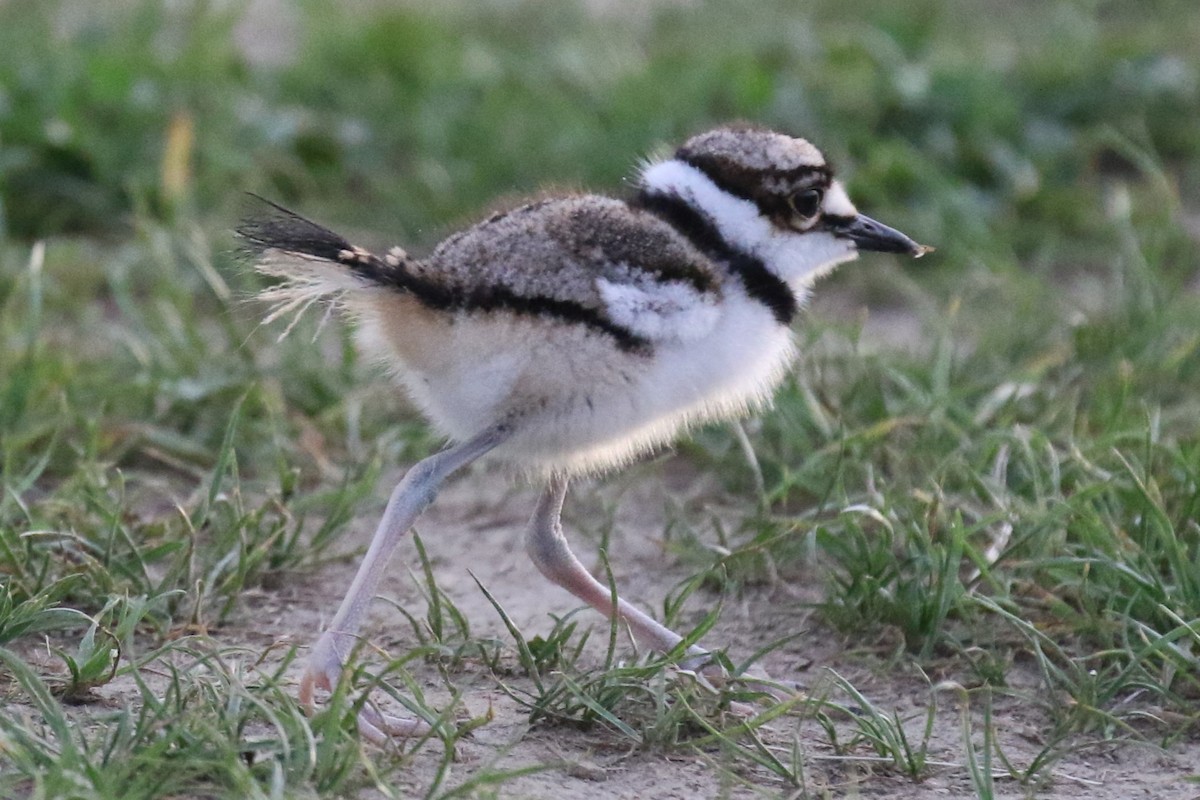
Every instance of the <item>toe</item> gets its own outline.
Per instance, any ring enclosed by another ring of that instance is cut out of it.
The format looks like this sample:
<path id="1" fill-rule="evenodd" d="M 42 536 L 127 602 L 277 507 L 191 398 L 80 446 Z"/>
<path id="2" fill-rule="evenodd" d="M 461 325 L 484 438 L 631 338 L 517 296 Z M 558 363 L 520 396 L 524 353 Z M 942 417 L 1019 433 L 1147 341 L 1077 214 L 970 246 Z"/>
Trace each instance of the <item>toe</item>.
<path id="1" fill-rule="evenodd" d="M 365 713 L 360 713 L 357 718 L 357 725 L 359 733 L 363 738 L 378 746 L 382 746 L 388 741 L 390 737 L 370 720 Z"/>
<path id="2" fill-rule="evenodd" d="M 382 728 L 390 735 L 394 737 L 416 737 L 428 735 L 434 730 L 423 720 L 415 718 L 404 718 L 386 714 L 380 714 Z"/>
<path id="3" fill-rule="evenodd" d="M 432 728 L 421 719 L 400 717 L 380 712 L 374 708 L 368 706 L 363 708 L 358 717 L 358 727 L 361 735 L 376 744 L 381 744 L 391 738 L 406 738 L 423 736 L 432 732 Z"/>

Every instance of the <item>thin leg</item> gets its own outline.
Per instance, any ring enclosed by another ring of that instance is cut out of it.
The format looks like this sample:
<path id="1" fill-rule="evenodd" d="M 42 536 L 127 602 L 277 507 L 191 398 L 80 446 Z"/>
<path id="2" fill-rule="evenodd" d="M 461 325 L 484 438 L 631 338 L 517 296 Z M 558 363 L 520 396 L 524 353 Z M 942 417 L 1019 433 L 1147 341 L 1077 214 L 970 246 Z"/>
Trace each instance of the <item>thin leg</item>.
<path id="1" fill-rule="evenodd" d="M 669 652 L 682 641 L 682 637 L 651 618 L 643 612 L 619 598 L 614 612 L 611 591 L 588 572 L 570 550 L 562 530 L 561 511 L 567 487 L 566 478 L 553 478 L 541 496 L 526 536 L 526 549 L 538 569 L 549 579 L 609 618 L 614 614 L 629 627 L 638 641 L 662 652 Z M 697 645 L 691 645 L 686 652 L 686 658 L 679 666 L 703 672 L 710 679 L 721 680 L 725 677 L 719 666 L 709 662 L 709 652 Z M 771 695 L 781 702 L 795 697 L 796 688 L 772 681 L 765 673 L 753 672 L 745 676 L 760 679 L 747 684 L 751 688 Z M 752 707 L 738 703 L 733 706 L 742 713 L 752 713 Z"/>
<path id="2" fill-rule="evenodd" d="M 659 623 L 640 610 L 620 598 L 614 611 L 611 590 L 594 578 L 572 553 L 563 534 L 560 517 L 568 480 L 556 477 L 552 479 L 540 498 L 526 538 L 526 549 L 538 569 L 549 579 L 609 618 L 614 614 L 629 627 L 638 641 L 656 650 L 668 653 L 682 641 L 682 637 Z M 688 661 L 699 661 L 707 657 L 707 651 L 693 644 L 687 651 Z"/>
<path id="3" fill-rule="evenodd" d="M 301 681 L 299 695 L 302 704 L 311 708 L 315 688 L 331 690 L 358 638 L 358 634 L 378 585 L 387 568 L 389 560 L 401 538 L 411 527 L 422 512 L 434 499 L 443 480 L 457 470 L 485 454 L 507 439 L 510 434 L 509 426 L 499 426 L 420 461 L 410 469 L 393 491 L 367 552 L 348 591 L 330 625 L 311 649 Z M 361 731 L 373 740 L 385 739 L 384 731 L 393 735 L 410 735 L 423 732 L 423 723 L 389 717 L 367 708 L 359 721 Z"/>

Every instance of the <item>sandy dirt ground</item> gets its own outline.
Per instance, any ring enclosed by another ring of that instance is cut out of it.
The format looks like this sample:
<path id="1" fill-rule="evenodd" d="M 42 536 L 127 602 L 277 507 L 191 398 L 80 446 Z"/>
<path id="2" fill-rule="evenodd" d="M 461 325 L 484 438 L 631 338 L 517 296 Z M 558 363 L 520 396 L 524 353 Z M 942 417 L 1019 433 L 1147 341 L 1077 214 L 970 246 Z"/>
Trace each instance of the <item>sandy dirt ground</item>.
<path id="1" fill-rule="evenodd" d="M 475 764 L 509 769 L 542 762 L 563 766 L 505 783 L 498 796 L 518 798 L 683 798 L 805 796 L 766 773 L 733 766 L 716 750 L 705 757 L 678 751 L 638 752 L 625 737 L 597 727 L 587 730 L 560 724 L 529 725 L 527 712 L 506 696 L 482 664 L 469 663 L 453 677 L 472 716 L 492 710 L 495 717 L 460 746 L 457 774 L 464 779 Z M 564 613 L 579 603 L 543 579 L 523 553 L 521 538 L 537 492 L 514 486 L 500 474 L 482 467 L 453 480 L 418 526 L 440 584 L 470 621 L 473 635 L 509 640 L 501 621 L 470 575 L 473 571 L 528 637 L 549 633 L 552 613 Z M 769 655 L 764 665 L 774 677 L 816 687 L 835 668 L 880 708 L 906 719 L 913 742 L 919 740 L 930 695 L 929 684 L 910 666 L 885 667 L 862 648 L 814 622 L 807 602 L 816 599 L 821 577 L 814 574 L 807 580 L 753 590 L 741 602 L 728 602 L 706 644 L 726 648 L 735 660 L 785 633 L 801 633 L 795 642 Z M 700 497 L 711 496 L 710 478 L 690 470 L 682 460 L 666 459 L 605 483 L 577 486 L 564 515 L 569 528 L 590 527 L 615 506 L 615 524 L 610 543 L 612 568 L 623 595 L 647 609 L 660 609 L 665 592 L 690 573 L 662 542 L 668 507 L 680 509 L 699 526 L 711 509 L 699 510 Z M 953 692 L 938 694 L 939 711 L 928 757 L 940 763 L 920 783 L 868 759 L 872 752 L 858 747 L 846 760 L 835 755 L 824 732 L 813 721 L 787 717 L 771 724 L 765 739 L 785 749 L 797 738 L 807 763 L 809 797 L 933 798 L 974 796 L 966 769 L 960 705 Z M 1200 787 L 1187 779 L 1200 771 L 1200 746 L 1188 741 L 1165 753 L 1153 747 L 1109 744 L 1084 748 L 1042 773 L 1050 782 L 1029 789 L 1006 777 L 999 778 L 997 797 L 1196 800 Z M 353 563 L 336 563 L 292 586 L 251 597 L 239 622 L 220 633 L 220 644 L 270 645 L 282 640 L 307 641 L 333 612 L 354 571 Z M 995 711 L 1000 746 L 1017 768 L 1025 768 L 1042 748 L 1049 723 L 1029 703 L 997 696 Z M 402 545 L 381 593 L 419 616 L 426 607 L 410 570 L 417 570 L 414 547 Z M 376 601 L 369 633 L 376 644 L 400 652 L 416 643 L 409 625 L 390 603 Z M 431 747 L 399 779 L 402 793 L 421 791 L 438 759 Z M 362 515 L 344 541 L 346 548 L 365 547 L 375 520 Z M 599 565 L 597 544 L 574 532 L 568 533 L 585 565 Z M 1028 666 L 1016 664 L 1010 676 L 1014 689 L 1037 693 L 1037 683 Z M 699 592 L 688 602 L 689 620 L 698 621 L 712 597 Z M 421 675 L 435 704 L 445 693 L 433 667 Z M 580 617 L 594 625 L 596 642 L 604 639 L 607 627 L 590 609 Z M 749 786 L 724 778 L 713 762 L 736 770 Z M 509 685 L 521 686 L 521 680 L 506 675 Z M 929 676 L 935 682 L 956 676 Z"/>
<path id="2" fill-rule="evenodd" d="M 451 676 L 457 689 L 464 692 L 459 719 L 493 713 L 493 719 L 460 742 L 451 787 L 477 772 L 545 764 L 546 770 L 503 782 L 495 797 L 537 800 L 596 800 L 778 797 L 931 799 L 975 797 L 965 763 L 961 709 L 955 692 L 941 692 L 928 756 L 933 765 L 919 783 L 875 760 L 865 745 L 837 755 L 824 731 L 806 715 L 778 718 L 765 729 L 763 741 L 786 752 L 797 742 L 804 759 L 807 792 L 715 749 L 698 754 L 685 749 L 640 750 L 627 737 L 603 727 L 529 722 L 528 712 L 499 689 L 497 679 L 481 662 L 469 660 Z M 566 592 L 549 584 L 526 558 L 520 541 L 537 492 L 514 485 L 500 473 L 481 466 L 453 479 L 418 526 L 439 584 L 470 621 L 472 635 L 512 643 L 501 620 L 470 574 L 485 585 L 528 638 L 551 631 L 553 618 L 579 605 Z M 814 619 L 809 604 L 818 597 L 822 576 L 816 574 L 749 591 L 740 601 L 727 601 L 706 645 L 725 648 L 735 661 L 783 634 L 800 633 L 792 643 L 769 654 L 764 663 L 771 676 L 811 687 L 827 685 L 829 669 L 837 670 L 881 710 L 904 718 L 911 742 L 920 740 L 932 683 L 961 676 L 932 674 L 925 678 L 902 658 L 885 665 L 876 648 L 825 629 Z M 615 509 L 609 546 L 613 571 L 623 596 L 654 612 L 661 610 L 664 594 L 695 570 L 679 562 L 662 540 L 670 514 L 701 529 L 712 514 L 730 520 L 737 510 L 703 508 L 704 498 L 713 496 L 712 478 L 689 468 L 683 459 L 664 458 L 603 482 L 577 485 L 564 515 L 575 550 L 587 566 L 600 565 L 597 541 L 578 530 L 599 530 Z M 1023 786 L 997 766 L 997 798 L 1200 800 L 1200 743 L 1185 740 L 1165 752 L 1149 744 L 1087 744 L 1043 771 L 1037 786 Z M 355 570 L 355 560 L 339 560 L 279 588 L 250 591 L 230 624 L 213 633 L 214 643 L 226 653 L 244 652 L 247 671 L 259 652 L 285 653 L 288 643 L 310 643 L 333 613 Z M 382 588 L 366 634 L 383 649 L 400 654 L 417 643 L 411 628 L 393 602 L 419 617 L 425 613 L 412 541 L 402 544 Z M 1025 769 L 1043 748 L 1050 723 L 1030 702 L 997 695 L 994 708 L 998 745 L 1017 769 Z M 431 742 L 389 781 L 396 796 L 423 796 L 443 753 Z M 377 508 L 365 509 L 340 542 L 347 552 L 364 549 L 391 483 L 384 479 L 377 490 Z M 78 707 L 80 717 L 134 700 L 137 693 L 128 676 L 97 689 L 94 702 Z M 433 707 L 446 703 L 449 695 L 434 665 L 410 665 Z M 607 624 L 587 609 L 578 618 L 593 627 L 593 649 L 582 656 L 582 664 L 600 665 Z M 1034 697 L 1040 689 L 1029 665 L 1017 664 L 1008 673 L 1013 692 Z M 698 622 L 714 597 L 700 589 L 687 602 L 688 623 Z M 502 680 L 519 691 L 529 683 L 509 673 Z M 27 644 L 21 655 L 38 662 L 37 644 Z M 358 795 L 364 800 L 384 796 L 373 788 Z M 850 737 L 849 723 L 841 726 L 843 742 Z M 975 747 L 983 745 L 977 717 Z M 289 677 L 298 681 L 298 665 L 293 665 Z"/>

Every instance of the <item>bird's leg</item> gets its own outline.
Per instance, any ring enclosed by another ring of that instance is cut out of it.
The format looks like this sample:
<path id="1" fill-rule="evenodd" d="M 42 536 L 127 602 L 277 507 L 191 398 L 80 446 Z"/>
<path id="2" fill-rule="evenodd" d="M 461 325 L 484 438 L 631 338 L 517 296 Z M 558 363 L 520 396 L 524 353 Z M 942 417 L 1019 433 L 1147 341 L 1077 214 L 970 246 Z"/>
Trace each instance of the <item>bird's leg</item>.
<path id="1" fill-rule="evenodd" d="M 561 511 L 567 487 L 566 478 L 554 477 L 549 483 L 540 498 L 526 537 L 526 550 L 543 575 L 609 618 L 615 614 L 619 620 L 627 624 L 639 642 L 661 652 L 671 652 L 684 638 L 659 623 L 637 608 L 618 598 L 614 611 L 612 591 L 596 579 L 578 560 L 570 550 L 561 527 Z M 711 653 L 697 645 L 691 645 L 679 667 L 700 672 L 709 678 L 722 680 L 726 677 L 720 666 L 711 661 Z M 795 688 L 774 682 L 763 672 L 753 672 L 746 675 L 759 680 L 748 683 L 750 688 L 771 695 L 781 702 L 795 697 Z"/>
<path id="2" fill-rule="evenodd" d="M 683 637 L 667 628 L 619 597 L 614 610 L 612 591 L 591 575 L 570 550 L 562 530 L 560 515 L 567 487 L 566 478 L 553 477 L 540 498 L 526 537 L 526 551 L 543 575 L 601 613 L 611 618 L 614 614 L 629 627 L 639 642 L 661 652 L 669 652 L 681 642 Z M 700 662 L 706 659 L 708 652 L 693 644 L 686 652 L 687 662 Z"/>
<path id="3" fill-rule="evenodd" d="M 457 470 L 487 453 L 508 438 L 511 429 L 506 425 L 500 425 L 464 442 L 424 459 L 411 467 L 393 491 L 367 552 L 333 620 L 311 649 L 300 684 L 299 696 L 302 704 L 311 708 L 315 688 L 332 690 L 355 643 L 378 584 L 384 574 L 395 547 L 420 514 L 434 499 L 443 480 Z M 403 736 L 425 733 L 428 729 L 421 721 L 395 718 L 365 707 L 359 718 L 359 730 L 369 739 L 380 741 L 388 735 Z"/>

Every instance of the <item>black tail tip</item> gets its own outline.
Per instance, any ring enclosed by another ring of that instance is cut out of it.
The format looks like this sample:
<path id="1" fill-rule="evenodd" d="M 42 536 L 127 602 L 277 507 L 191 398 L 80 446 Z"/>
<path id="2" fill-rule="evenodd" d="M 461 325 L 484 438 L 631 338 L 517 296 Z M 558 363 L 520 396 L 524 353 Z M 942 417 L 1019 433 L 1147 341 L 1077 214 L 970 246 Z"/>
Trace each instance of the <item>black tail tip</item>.
<path id="1" fill-rule="evenodd" d="M 272 201 L 253 193 L 246 192 L 249 208 L 234 231 L 247 244 L 253 255 L 259 255 L 268 250 L 275 249 L 335 261 L 343 251 L 351 249 L 351 245 L 345 238 L 322 226 Z"/>

